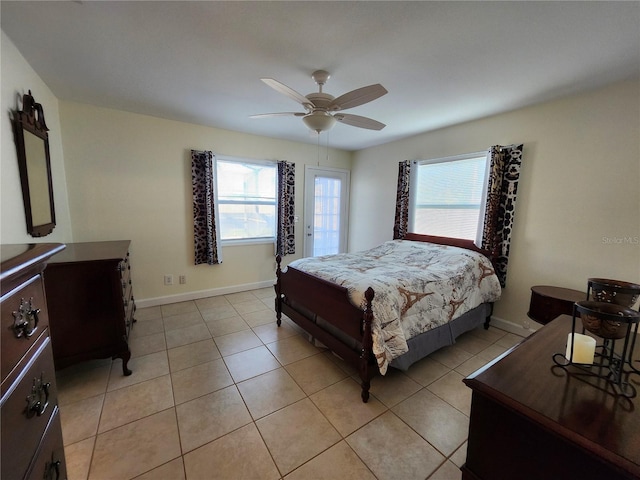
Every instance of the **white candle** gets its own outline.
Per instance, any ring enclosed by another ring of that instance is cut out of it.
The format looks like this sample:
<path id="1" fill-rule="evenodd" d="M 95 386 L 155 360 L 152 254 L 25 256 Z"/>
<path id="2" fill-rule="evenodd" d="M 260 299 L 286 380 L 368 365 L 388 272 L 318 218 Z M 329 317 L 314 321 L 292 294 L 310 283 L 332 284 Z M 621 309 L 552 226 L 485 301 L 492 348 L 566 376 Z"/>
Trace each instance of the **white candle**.
<path id="1" fill-rule="evenodd" d="M 576 334 L 569 333 L 568 336 L 566 352 L 565 357 L 574 363 L 585 364 L 593 364 L 596 344 L 596 340 L 592 337 L 585 335 L 574 333 Z M 571 347 L 572 337 L 575 338 L 575 344 L 573 350 L 573 357 L 571 360 Z"/>

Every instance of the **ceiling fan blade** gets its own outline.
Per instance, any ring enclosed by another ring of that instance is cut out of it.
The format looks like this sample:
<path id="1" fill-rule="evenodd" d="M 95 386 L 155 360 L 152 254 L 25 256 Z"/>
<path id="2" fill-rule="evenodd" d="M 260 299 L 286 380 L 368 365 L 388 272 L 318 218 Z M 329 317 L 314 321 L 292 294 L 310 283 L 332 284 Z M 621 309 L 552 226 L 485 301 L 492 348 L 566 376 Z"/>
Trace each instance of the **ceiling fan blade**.
<path id="1" fill-rule="evenodd" d="M 297 92 L 289 87 L 274 79 L 270 78 L 262 78 L 261 80 L 266 84 L 275 90 L 287 96 L 297 102 L 303 105 L 305 108 L 310 109 L 314 106 L 310 100 L 301 94 Z"/>
<path id="2" fill-rule="evenodd" d="M 378 98 L 389 92 L 381 85 L 377 84 L 364 87 L 346 93 L 336 98 L 329 104 L 328 109 L 334 111 L 347 109 L 362 105 Z"/>
<path id="3" fill-rule="evenodd" d="M 338 121 L 345 124 L 357 127 L 362 128 L 373 130 L 382 130 L 386 125 L 373 119 L 361 116 L 349 114 L 335 114 L 334 118 Z"/>
<path id="4" fill-rule="evenodd" d="M 302 112 L 278 112 L 276 113 L 272 113 L 258 114 L 252 115 L 248 118 L 260 118 L 267 117 L 288 116 L 297 116 L 301 117 L 306 115 L 306 113 Z"/>

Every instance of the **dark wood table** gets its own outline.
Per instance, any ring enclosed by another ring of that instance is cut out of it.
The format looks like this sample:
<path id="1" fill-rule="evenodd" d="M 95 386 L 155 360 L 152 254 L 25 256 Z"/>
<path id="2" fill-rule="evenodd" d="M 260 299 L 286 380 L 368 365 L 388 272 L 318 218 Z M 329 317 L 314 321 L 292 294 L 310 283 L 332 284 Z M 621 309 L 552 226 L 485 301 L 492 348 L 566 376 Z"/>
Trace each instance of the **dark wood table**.
<path id="1" fill-rule="evenodd" d="M 466 464 L 462 467 L 463 479 L 483 480 L 502 479 L 534 480 L 549 479 L 611 480 L 640 478 L 640 400 L 615 395 L 611 386 L 605 380 L 585 374 L 575 366 L 564 369 L 554 364 L 552 357 L 554 353 L 564 353 L 568 334 L 571 330 L 572 320 L 570 316 L 563 315 L 542 328 L 495 361 L 466 378 L 463 382 L 473 390 Z M 634 374 L 629 379 L 636 387 L 640 386 L 640 375 Z M 635 358 L 639 358 L 640 349 L 636 349 Z"/>
<path id="2" fill-rule="evenodd" d="M 586 292 L 561 287 L 544 285 L 539 285 L 531 287 L 531 293 L 529 310 L 527 314 L 530 318 L 539 323 L 546 324 L 563 314 L 568 315 L 572 315 L 573 311 L 573 306 L 575 302 L 586 300 Z"/>

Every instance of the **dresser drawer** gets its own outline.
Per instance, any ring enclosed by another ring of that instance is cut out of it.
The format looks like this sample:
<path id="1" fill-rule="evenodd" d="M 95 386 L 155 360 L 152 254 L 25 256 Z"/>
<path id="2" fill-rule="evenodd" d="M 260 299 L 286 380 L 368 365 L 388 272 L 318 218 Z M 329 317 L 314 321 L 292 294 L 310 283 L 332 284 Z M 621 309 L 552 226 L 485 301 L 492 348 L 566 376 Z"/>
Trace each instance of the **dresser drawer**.
<path id="1" fill-rule="evenodd" d="M 3 395 L 0 401 L 1 439 L 1 478 L 12 479 L 23 478 L 39 445 L 57 404 L 57 396 L 50 338 L 46 335 L 42 335 L 34 346 L 35 350 L 32 357 L 26 358 L 18 365 L 22 373 Z"/>
<path id="2" fill-rule="evenodd" d="M 126 292 L 131 290 L 131 286 L 132 284 L 130 276 L 130 271 L 127 271 L 127 273 L 121 272 L 121 281 L 123 296 L 126 295 Z"/>
<path id="3" fill-rule="evenodd" d="M 135 301 L 133 295 L 130 294 L 128 298 L 125 302 L 125 315 L 126 335 L 128 340 L 130 332 L 134 322 L 136 321 L 134 317 L 136 309 Z"/>
<path id="4" fill-rule="evenodd" d="M 118 268 L 121 273 L 121 277 L 124 282 L 131 283 L 130 280 L 131 265 L 130 262 L 130 255 L 128 250 L 126 254 L 122 259 L 122 260 L 119 264 Z"/>
<path id="5" fill-rule="evenodd" d="M 119 264 L 118 269 L 120 272 L 121 280 L 122 278 L 123 292 L 126 288 L 126 286 L 131 284 L 131 280 L 130 276 L 131 272 L 131 267 L 127 257 Z"/>
<path id="6" fill-rule="evenodd" d="M 43 281 L 41 275 L 37 275 L 6 294 L 1 298 L 1 323 L 2 329 L 0 334 L 1 342 L 1 375 L 3 380 L 7 377 L 33 345 L 47 327 L 49 322 L 44 294 Z M 14 312 L 20 320 L 24 320 L 27 324 L 26 329 L 15 329 L 16 320 Z M 39 313 L 31 314 L 32 309 Z"/>
<path id="7" fill-rule="evenodd" d="M 25 477 L 29 480 L 62 480 L 67 478 L 66 468 L 64 454 L 64 449 L 59 411 L 56 406 L 39 449 L 32 463 L 29 474 Z"/>
<path id="8" fill-rule="evenodd" d="M 131 285 L 127 285 L 127 287 L 123 292 L 123 304 L 124 310 L 126 313 L 132 303 L 132 289 Z"/>

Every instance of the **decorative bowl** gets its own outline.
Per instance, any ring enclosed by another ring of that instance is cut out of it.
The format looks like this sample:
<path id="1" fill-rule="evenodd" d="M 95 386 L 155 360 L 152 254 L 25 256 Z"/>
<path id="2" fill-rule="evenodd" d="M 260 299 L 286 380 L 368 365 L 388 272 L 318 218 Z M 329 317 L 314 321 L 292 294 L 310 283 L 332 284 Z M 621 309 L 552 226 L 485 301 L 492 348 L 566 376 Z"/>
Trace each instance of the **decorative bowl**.
<path id="1" fill-rule="evenodd" d="M 591 301 L 612 303 L 626 307 L 632 307 L 636 302 L 640 295 L 640 285 L 624 281 L 599 278 L 589 278 L 588 282 L 591 289 Z"/>
<path id="2" fill-rule="evenodd" d="M 629 324 L 636 323 L 640 320 L 640 313 L 634 310 L 613 303 L 589 301 L 580 301 L 575 304 L 576 309 L 580 316 L 583 325 L 586 330 L 600 337 L 608 339 L 620 339 L 625 337 L 628 330 Z"/>

